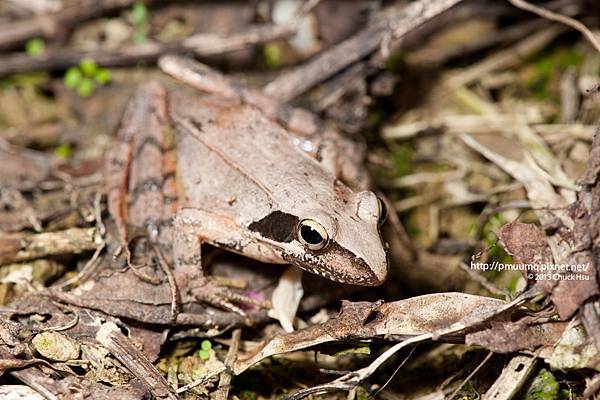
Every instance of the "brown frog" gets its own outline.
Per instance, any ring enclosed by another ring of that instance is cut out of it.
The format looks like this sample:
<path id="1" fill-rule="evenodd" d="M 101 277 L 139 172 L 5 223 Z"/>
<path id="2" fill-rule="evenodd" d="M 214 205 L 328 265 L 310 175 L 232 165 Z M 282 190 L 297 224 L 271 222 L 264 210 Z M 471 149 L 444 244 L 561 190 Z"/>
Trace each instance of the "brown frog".
<path id="1" fill-rule="evenodd" d="M 388 270 L 387 253 L 378 229 L 383 217 L 382 203 L 373 192 L 363 189 L 368 183 L 364 170 L 356 165 L 363 155 L 356 145 L 325 126 L 312 113 L 281 104 L 257 90 L 244 87 L 201 64 L 169 55 L 158 63 L 164 71 L 193 86 L 216 95 L 192 95 L 179 89 L 169 94 L 158 82 L 150 82 L 140 87 L 129 104 L 118 134 L 119 141 L 107 159 L 108 208 L 115 220 L 122 247 L 128 254 L 125 221 L 145 228 L 149 238 L 172 257 L 175 275 L 194 279 L 193 297 L 217 305 L 239 311 L 230 301 L 241 299 L 227 289 L 217 286 L 202 275 L 200 243 L 206 243 L 268 263 L 293 264 L 303 269 L 335 281 L 360 285 L 379 285 L 385 280 Z"/>

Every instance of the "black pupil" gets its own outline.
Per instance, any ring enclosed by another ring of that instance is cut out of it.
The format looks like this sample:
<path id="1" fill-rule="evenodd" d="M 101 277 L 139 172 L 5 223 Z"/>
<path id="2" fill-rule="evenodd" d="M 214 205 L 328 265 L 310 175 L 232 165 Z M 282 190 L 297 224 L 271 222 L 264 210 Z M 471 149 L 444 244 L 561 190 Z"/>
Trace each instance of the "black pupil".
<path id="1" fill-rule="evenodd" d="M 311 226 L 307 225 L 302 225 L 300 231 L 300 233 L 305 242 L 312 245 L 317 245 L 322 243 L 324 239 L 323 238 L 318 231 L 312 228 Z"/>

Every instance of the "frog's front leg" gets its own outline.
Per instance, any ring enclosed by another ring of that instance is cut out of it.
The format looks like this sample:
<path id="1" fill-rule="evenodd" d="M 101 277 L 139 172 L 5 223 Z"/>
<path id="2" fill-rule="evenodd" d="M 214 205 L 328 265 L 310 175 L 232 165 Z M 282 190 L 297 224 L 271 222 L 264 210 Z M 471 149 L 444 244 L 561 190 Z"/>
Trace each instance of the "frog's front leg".
<path id="1" fill-rule="evenodd" d="M 173 246 L 175 279 L 181 283 L 177 286 L 188 286 L 188 291 L 195 299 L 245 315 L 245 313 L 232 302 L 248 303 L 263 306 L 264 304 L 246 296 L 216 284 L 205 277 L 203 273 L 201 259 L 201 245 L 206 242 L 227 248 L 233 251 L 246 254 L 258 259 L 262 257 L 271 260 L 269 250 L 253 243 L 230 219 L 205 210 L 193 208 L 184 208 L 179 210 L 174 221 L 174 237 Z"/>

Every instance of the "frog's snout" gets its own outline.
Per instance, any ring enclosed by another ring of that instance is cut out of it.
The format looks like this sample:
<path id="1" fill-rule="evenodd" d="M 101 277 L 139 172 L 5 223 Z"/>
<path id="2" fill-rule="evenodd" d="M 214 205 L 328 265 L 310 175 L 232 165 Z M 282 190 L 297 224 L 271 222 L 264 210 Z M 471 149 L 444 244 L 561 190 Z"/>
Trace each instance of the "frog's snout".
<path id="1" fill-rule="evenodd" d="M 368 283 L 364 284 L 366 286 L 376 286 L 380 285 L 385 282 L 388 276 L 389 270 L 389 260 L 388 253 L 382 245 L 381 248 L 374 248 L 370 255 L 371 256 L 367 264 L 370 272 L 370 279 L 368 279 Z"/>

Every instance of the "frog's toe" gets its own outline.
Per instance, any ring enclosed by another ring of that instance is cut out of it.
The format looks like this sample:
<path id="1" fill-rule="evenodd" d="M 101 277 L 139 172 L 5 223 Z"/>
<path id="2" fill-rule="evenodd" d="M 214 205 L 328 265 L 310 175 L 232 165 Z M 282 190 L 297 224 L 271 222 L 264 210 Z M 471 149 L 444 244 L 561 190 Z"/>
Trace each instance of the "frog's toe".
<path id="1" fill-rule="evenodd" d="M 226 287 L 221 286 L 209 280 L 205 280 L 191 290 L 192 294 L 196 299 L 217 307 L 234 312 L 245 317 L 247 316 L 246 312 L 235 304 L 233 303 L 244 304 L 250 304 L 262 307 L 267 307 L 264 303 L 248 296 L 234 291 Z"/>

